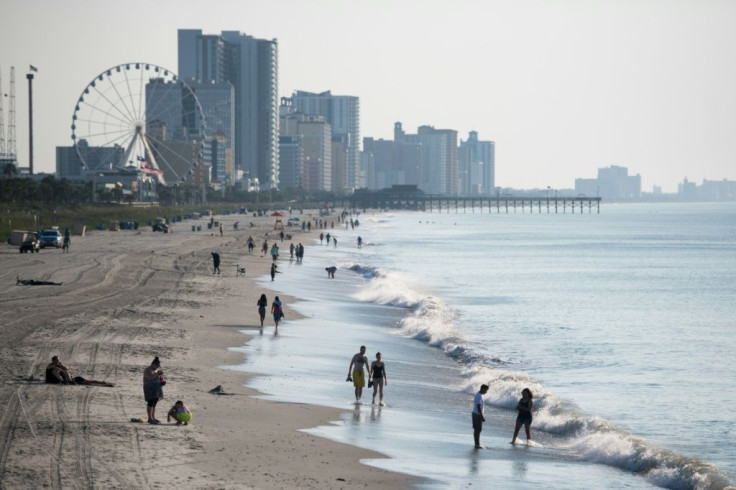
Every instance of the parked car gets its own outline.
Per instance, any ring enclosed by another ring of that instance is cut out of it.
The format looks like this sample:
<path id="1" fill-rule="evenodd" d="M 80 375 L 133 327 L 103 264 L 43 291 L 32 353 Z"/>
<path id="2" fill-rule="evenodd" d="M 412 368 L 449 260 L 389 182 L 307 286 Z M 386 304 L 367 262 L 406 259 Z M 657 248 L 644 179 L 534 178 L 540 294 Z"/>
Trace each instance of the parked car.
<path id="1" fill-rule="evenodd" d="M 20 245 L 19 249 L 20 253 L 27 253 L 25 252 L 38 253 L 40 250 L 40 244 L 38 240 L 34 234 L 32 234 Z"/>
<path id="2" fill-rule="evenodd" d="M 59 249 L 62 245 L 63 238 L 60 232 L 56 229 L 46 229 L 41 232 L 40 243 L 41 248 L 44 248 L 48 246 L 53 246 Z"/>

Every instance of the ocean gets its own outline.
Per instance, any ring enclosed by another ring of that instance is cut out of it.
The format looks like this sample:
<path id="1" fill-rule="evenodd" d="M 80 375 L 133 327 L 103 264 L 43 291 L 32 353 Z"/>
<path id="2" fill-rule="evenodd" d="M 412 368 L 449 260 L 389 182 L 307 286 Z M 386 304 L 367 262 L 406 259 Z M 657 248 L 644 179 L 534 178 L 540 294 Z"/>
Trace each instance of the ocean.
<path id="1" fill-rule="evenodd" d="M 733 333 L 736 290 L 736 203 L 602 204 L 600 214 L 480 213 L 367 212 L 356 216 L 361 224 L 352 230 L 338 224 L 328 231 L 339 239 L 337 245 L 320 243 L 318 230 L 297 237 L 306 247 L 303 265 L 280 258 L 280 276 L 259 278 L 261 285 L 300 299 L 286 306 L 286 319 L 275 337 L 272 326 L 238 349 L 246 354 L 245 364 L 236 368 L 263 374 L 249 383 L 270 399 L 345 408 L 341 419 L 307 432 L 385 453 L 391 459 L 371 459 L 365 464 L 424 477 L 421 488 L 456 488 L 474 485 L 497 488 L 725 488 L 736 483 L 736 370 L 732 365 L 736 339 Z M 365 344 L 370 361 L 381 351 L 388 376 L 384 407 L 371 405 L 371 390 L 365 389 L 362 405 L 355 406 L 352 385 L 346 382 L 350 358 Z M 510 445 L 521 389 L 533 390 L 535 405 L 531 444 Z M 471 418 L 472 397 L 482 383 L 489 385 L 481 450 L 473 450 Z M 325 267 L 337 266 L 336 279 L 328 279 Z M 289 310 L 304 314 L 304 320 L 290 320 Z"/>

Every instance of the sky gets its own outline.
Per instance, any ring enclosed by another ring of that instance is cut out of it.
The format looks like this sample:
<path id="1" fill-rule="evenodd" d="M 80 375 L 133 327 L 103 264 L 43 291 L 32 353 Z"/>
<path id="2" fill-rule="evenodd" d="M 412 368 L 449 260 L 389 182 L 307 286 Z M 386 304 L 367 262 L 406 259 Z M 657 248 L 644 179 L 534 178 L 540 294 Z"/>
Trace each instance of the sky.
<path id="1" fill-rule="evenodd" d="M 704 180 L 736 179 L 736 1 L 726 0 L 343 0 L 219 0 L 215 2 L 172 0 L 0 0 L 0 72 L 2 93 L 9 93 L 10 67 L 16 66 L 16 130 L 19 165 L 28 164 L 28 90 L 25 75 L 30 64 L 38 68 L 33 84 L 34 166 L 37 172 L 55 172 L 55 146 L 71 146 L 71 121 L 75 102 L 88 83 L 107 68 L 139 60 L 177 71 L 177 28 L 197 28 L 209 34 L 235 29 L 258 38 L 279 40 L 279 94 L 286 97 L 299 90 L 358 96 L 361 104 L 361 137 L 392 139 L 394 122 L 401 121 L 407 133 L 422 125 L 457 130 L 459 139 L 468 139 L 468 131 L 478 131 L 480 139 L 496 141 L 496 186 L 520 188 L 573 188 L 575 178 L 596 178 L 598 168 L 617 165 L 629 168 L 629 175 L 641 174 L 644 192 L 660 185 L 665 192 L 675 192 L 684 178 L 699 184 Z M 6 131 L 10 99 L 3 98 Z"/>

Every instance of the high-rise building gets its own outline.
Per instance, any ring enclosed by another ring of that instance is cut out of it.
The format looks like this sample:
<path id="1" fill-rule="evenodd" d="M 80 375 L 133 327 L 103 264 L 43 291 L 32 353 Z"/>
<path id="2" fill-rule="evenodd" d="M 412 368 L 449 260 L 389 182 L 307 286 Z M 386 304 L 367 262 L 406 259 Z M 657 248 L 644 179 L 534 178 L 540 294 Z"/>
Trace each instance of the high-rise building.
<path id="1" fill-rule="evenodd" d="M 366 183 L 365 187 L 371 190 L 377 190 L 389 188 L 395 185 L 418 185 L 420 181 L 420 168 L 422 160 L 422 145 L 417 141 L 410 141 L 406 139 L 397 141 L 378 139 L 367 137 L 363 141 L 364 166 L 366 167 Z"/>
<path id="2" fill-rule="evenodd" d="M 405 133 L 400 122 L 396 122 L 394 128 L 394 140 L 399 142 L 421 144 L 420 161 L 418 167 L 418 185 L 419 189 L 429 194 L 452 195 L 459 195 L 457 130 L 439 129 L 425 125 L 418 128 L 417 134 L 409 134 Z"/>
<path id="3" fill-rule="evenodd" d="M 300 135 L 281 135 L 279 138 L 279 180 L 281 189 L 294 189 L 303 187 L 302 181 L 303 173 L 303 161 L 304 161 L 302 144 Z"/>
<path id="4" fill-rule="evenodd" d="M 332 135 L 332 151 L 331 190 L 338 194 L 345 194 L 348 189 L 347 169 L 348 167 L 347 163 L 350 152 L 350 139 L 347 134 Z"/>
<path id="5" fill-rule="evenodd" d="M 471 131 L 467 141 L 461 141 L 458 153 L 458 169 L 459 189 L 460 195 L 471 196 L 477 195 L 490 196 L 494 194 L 495 182 L 495 143 L 491 141 L 479 141 L 477 131 Z"/>
<path id="6" fill-rule="evenodd" d="M 345 191 L 349 192 L 360 186 L 360 153 L 361 149 L 360 124 L 360 101 L 358 96 L 350 96 L 332 95 L 330 91 L 319 93 L 314 93 L 303 91 L 296 91 L 290 99 L 294 110 L 305 114 L 321 116 L 331 125 L 333 137 L 344 142 L 346 146 L 346 154 Z M 339 193 L 344 191 L 341 189 L 332 189 Z M 337 169 L 338 176 L 342 172 Z"/>
<path id="7" fill-rule="evenodd" d="M 305 190 L 312 191 L 331 190 L 332 178 L 332 141 L 330 125 L 321 116 L 306 116 L 297 123 L 297 134 L 302 136 L 303 158 L 303 172 L 302 185 Z"/>
<path id="8" fill-rule="evenodd" d="M 288 136 L 298 136 L 298 140 L 292 140 L 292 144 L 299 144 L 302 161 L 301 166 L 302 170 L 301 187 L 309 191 L 332 191 L 334 179 L 333 148 L 346 155 L 346 145 L 340 139 L 335 143 L 332 133 L 330 124 L 320 115 L 309 115 L 295 110 L 292 99 L 288 98 L 282 98 L 280 109 L 280 129 L 281 137 Z M 345 156 L 337 156 L 342 159 L 342 177 L 345 173 L 344 168 Z"/>
<path id="9" fill-rule="evenodd" d="M 205 149 L 209 147 L 210 151 L 205 150 L 205 165 L 212 165 L 212 178 L 222 184 L 233 185 L 235 180 L 234 159 L 234 139 L 235 123 L 234 88 L 229 82 L 212 82 L 206 83 L 190 80 L 186 82 L 195 94 L 200 105 L 205 124 L 204 133 L 206 142 Z M 215 157 L 211 160 L 208 155 Z"/>
<path id="10" fill-rule="evenodd" d="M 203 83 L 218 82 L 229 82 L 234 90 L 234 162 L 236 170 L 241 170 L 251 179 L 257 179 L 264 188 L 275 188 L 279 185 L 278 133 L 278 45 L 276 40 L 257 39 L 237 31 L 224 31 L 219 35 L 203 35 L 201 30 L 179 29 L 178 34 L 179 76 L 186 80 L 195 79 Z"/>

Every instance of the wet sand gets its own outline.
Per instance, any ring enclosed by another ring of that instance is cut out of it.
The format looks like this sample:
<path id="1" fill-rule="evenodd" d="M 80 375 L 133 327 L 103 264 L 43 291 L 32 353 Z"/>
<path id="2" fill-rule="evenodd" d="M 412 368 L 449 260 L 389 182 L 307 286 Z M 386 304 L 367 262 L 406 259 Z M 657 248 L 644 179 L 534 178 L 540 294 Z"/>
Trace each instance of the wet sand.
<path id="1" fill-rule="evenodd" d="M 242 387 L 251 374 L 219 368 L 242 363 L 242 354 L 226 350 L 243 344 L 247 339 L 242 330 L 259 334 L 256 301 L 263 291 L 252 279 L 269 271 L 270 257 L 261 257 L 260 250 L 266 232 L 274 240 L 273 218 L 253 218 L 233 215 L 215 217 L 224 223 L 224 237 L 209 231 L 191 232 L 192 221 L 175 224 L 171 235 L 149 231 L 92 232 L 86 237 L 72 237 L 69 255 L 57 249 L 43 249 L 39 254 L 20 254 L 17 247 L 0 244 L 0 366 L 4 374 L 0 394 L 0 488 L 174 488 L 344 488 L 356 486 L 406 488 L 416 479 L 361 464 L 360 459 L 381 457 L 376 453 L 330 441 L 299 431 L 339 419 L 339 410 L 295 403 L 276 403 L 252 397 L 255 391 Z M 168 382 L 156 411 L 162 426 L 130 422 L 131 418 L 147 417 L 142 394 L 142 372 L 155 356 L 159 356 Z M 45 385 L 43 381 L 45 368 L 54 354 L 77 376 L 114 383 L 115 387 Z M 192 424 L 185 427 L 165 424 L 166 412 L 180 398 L 194 413 Z M 17 278 L 62 282 L 61 286 L 16 286 Z M 212 251 L 221 253 L 221 275 L 212 275 Z M 307 243 L 309 235 L 287 228 L 295 243 Z M 245 239 L 251 234 L 256 240 L 256 253 L 248 255 Z M 208 391 L 220 384 L 229 395 L 212 395 Z M 246 278 L 236 276 L 236 264 L 247 268 Z M 287 261 L 289 240 L 284 241 L 281 254 Z M 296 317 L 288 308 L 290 298 L 285 298 L 287 319 Z M 271 334 L 273 321 L 268 314 L 266 331 Z M 240 222 L 241 230 L 233 230 L 235 220 Z M 252 221 L 255 228 L 242 226 Z"/>

